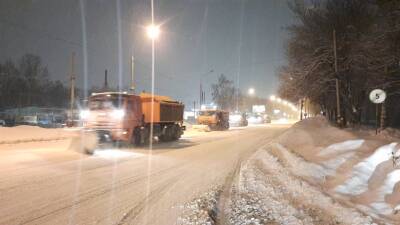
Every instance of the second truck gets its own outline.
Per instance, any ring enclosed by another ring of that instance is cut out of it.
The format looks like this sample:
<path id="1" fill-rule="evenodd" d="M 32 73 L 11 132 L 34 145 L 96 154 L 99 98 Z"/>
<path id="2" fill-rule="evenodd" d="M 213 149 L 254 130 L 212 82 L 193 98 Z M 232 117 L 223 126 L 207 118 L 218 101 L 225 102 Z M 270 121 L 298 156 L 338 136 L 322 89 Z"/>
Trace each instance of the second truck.
<path id="1" fill-rule="evenodd" d="M 200 111 L 198 116 L 197 121 L 199 125 L 204 125 L 208 126 L 211 130 L 228 130 L 229 128 L 229 112 L 221 110 L 214 109 L 211 109 L 207 110 L 202 110 Z"/>
<path id="2" fill-rule="evenodd" d="M 139 95 L 117 92 L 105 92 L 101 93 L 96 93 L 89 97 L 88 102 L 88 109 L 81 112 L 81 116 L 83 120 L 84 132 L 95 133 L 99 142 L 120 142 L 138 145 L 150 143 L 150 137 L 158 138 L 159 141 L 173 141 L 179 139 L 185 129 L 183 122 L 184 105 L 165 96 L 152 96 L 151 94 L 143 93 Z M 93 153 L 93 147 L 85 147 L 86 153 Z M 152 97 L 154 103 L 152 106 Z"/>

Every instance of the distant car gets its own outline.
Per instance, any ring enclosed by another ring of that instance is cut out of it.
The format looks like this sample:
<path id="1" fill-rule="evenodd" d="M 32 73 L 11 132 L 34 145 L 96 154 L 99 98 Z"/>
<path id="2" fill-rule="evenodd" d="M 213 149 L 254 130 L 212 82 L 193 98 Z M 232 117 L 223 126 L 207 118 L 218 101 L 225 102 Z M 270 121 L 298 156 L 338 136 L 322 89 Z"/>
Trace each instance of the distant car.
<path id="1" fill-rule="evenodd" d="M 264 117 L 264 123 L 271 123 L 271 119 L 270 116 L 269 116 L 265 114 L 263 117 Z"/>
<path id="2" fill-rule="evenodd" d="M 248 122 L 247 117 L 245 113 L 234 113 L 229 115 L 229 122 L 230 126 L 234 127 L 235 126 L 242 127 L 244 126 L 248 126 Z"/>
<path id="3" fill-rule="evenodd" d="M 264 122 L 264 118 L 261 115 L 253 113 L 249 115 L 248 118 L 248 122 L 251 124 L 261 124 Z"/>

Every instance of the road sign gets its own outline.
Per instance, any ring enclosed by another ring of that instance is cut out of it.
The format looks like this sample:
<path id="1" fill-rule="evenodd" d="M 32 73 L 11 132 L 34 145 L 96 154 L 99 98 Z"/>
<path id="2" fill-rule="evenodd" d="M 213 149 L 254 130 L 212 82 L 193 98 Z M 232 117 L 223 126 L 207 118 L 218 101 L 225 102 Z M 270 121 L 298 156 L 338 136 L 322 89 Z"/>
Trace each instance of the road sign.
<path id="1" fill-rule="evenodd" d="M 386 98 L 386 94 L 385 91 L 384 91 L 380 89 L 376 89 L 372 91 L 371 90 L 369 97 L 370 100 L 375 104 L 380 104 L 384 102 Z"/>

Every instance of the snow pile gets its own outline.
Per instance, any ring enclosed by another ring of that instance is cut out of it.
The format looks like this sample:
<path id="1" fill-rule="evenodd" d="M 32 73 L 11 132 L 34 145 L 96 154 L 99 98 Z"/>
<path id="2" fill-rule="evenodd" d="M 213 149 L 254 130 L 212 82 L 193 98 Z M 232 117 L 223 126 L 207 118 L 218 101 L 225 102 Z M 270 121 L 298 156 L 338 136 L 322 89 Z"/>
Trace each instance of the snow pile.
<path id="1" fill-rule="evenodd" d="M 394 189 L 396 184 L 400 181 L 400 170 L 398 169 L 397 169 L 388 174 L 384 182 L 384 185 L 379 188 L 378 193 L 378 197 L 375 201 L 375 202 L 370 204 L 370 207 L 377 211 L 381 212 L 383 214 L 387 215 L 391 214 L 397 210 L 396 208 L 393 209 L 390 205 L 385 202 L 385 196 L 390 194 L 392 193 Z"/>
<path id="2" fill-rule="evenodd" d="M 345 153 L 349 151 L 353 151 L 356 150 L 362 146 L 362 145 L 365 141 L 363 139 L 360 139 L 356 140 L 350 140 L 339 143 L 337 143 L 333 144 L 322 150 L 319 154 L 320 156 L 324 156 L 335 155 Z"/>
<path id="3" fill-rule="evenodd" d="M 372 218 L 364 216 L 355 210 L 343 207 L 324 194 L 317 188 L 300 179 L 292 175 L 291 171 L 276 158 L 267 153 L 271 149 L 257 151 L 246 164 L 241 168 L 237 186 L 232 192 L 235 193 L 232 198 L 229 211 L 228 209 L 229 220 L 231 224 L 283 224 L 287 225 L 296 224 L 322 224 L 326 225 L 335 224 L 363 225 L 374 224 Z"/>
<path id="4" fill-rule="evenodd" d="M 176 225 L 214 225 L 216 220 L 217 212 L 217 205 L 219 197 L 221 193 L 221 188 L 216 187 L 207 192 L 200 197 L 195 199 L 188 203 L 183 206 L 184 210 L 183 214 L 178 218 Z"/>
<path id="5" fill-rule="evenodd" d="M 323 117 L 315 117 L 315 118 L 303 120 L 295 124 L 278 138 L 277 142 L 281 144 L 285 148 L 289 149 L 302 157 L 308 160 L 313 161 L 319 158 L 320 151 L 330 145 L 335 143 L 339 143 L 351 140 L 355 140 L 360 139 L 350 132 L 347 132 L 335 127 L 329 125 L 328 121 Z M 326 151 L 331 151 L 336 148 L 332 145 L 331 150 Z M 346 143 L 346 145 L 351 145 L 355 143 Z"/>
<path id="6" fill-rule="evenodd" d="M 377 166 L 381 163 L 392 159 L 392 153 L 397 144 L 398 143 L 391 143 L 391 144 L 383 146 L 376 150 L 377 151 L 366 159 L 354 166 L 351 176 L 345 183 L 339 186 L 335 189 L 338 193 L 347 194 L 358 195 L 368 190 L 368 183 Z"/>
<path id="7" fill-rule="evenodd" d="M 376 218 L 385 222 L 390 221 L 397 225 L 400 220 L 400 215 L 395 215 L 400 207 L 400 172 L 399 163 L 400 159 L 399 140 L 394 136 L 384 138 L 380 135 L 370 135 L 368 130 L 360 132 L 349 129 L 341 130 L 332 126 L 323 118 L 318 117 L 299 122 L 278 138 L 277 143 L 270 143 L 269 152 L 293 175 L 323 190 L 327 194 Z M 390 133 L 399 133 L 397 130 Z"/>
<path id="8" fill-rule="evenodd" d="M 35 126 L 30 126 L 22 125 L 24 126 L 8 127 L 0 127 L 0 144 L 11 144 L 27 142 L 42 141 L 58 140 L 70 138 L 74 137 L 78 135 L 77 129 L 50 128 L 43 128 Z"/>
<path id="9" fill-rule="evenodd" d="M 329 174 L 329 171 L 325 170 L 322 166 L 314 163 L 307 162 L 302 158 L 295 155 L 291 153 L 279 143 L 272 143 L 269 147 L 271 154 L 275 156 L 289 169 L 297 176 L 307 177 L 312 178 L 319 181 L 323 181 L 325 178 L 325 176 Z"/>

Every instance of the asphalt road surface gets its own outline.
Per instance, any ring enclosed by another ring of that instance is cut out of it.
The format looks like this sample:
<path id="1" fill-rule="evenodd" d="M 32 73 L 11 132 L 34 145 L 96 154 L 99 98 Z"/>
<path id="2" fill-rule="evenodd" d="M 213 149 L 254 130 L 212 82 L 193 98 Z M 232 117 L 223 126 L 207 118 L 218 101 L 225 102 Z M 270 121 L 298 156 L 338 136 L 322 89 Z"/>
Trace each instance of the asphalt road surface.
<path id="1" fill-rule="evenodd" d="M 108 224 L 124 224 L 157 225 L 174 224 L 182 210 L 182 205 L 216 185 L 223 185 L 238 165 L 255 151 L 288 128 L 288 125 L 267 125 L 226 131 L 195 133 L 187 135 L 177 142 L 155 144 L 152 151 L 145 149 L 121 149 L 97 150 L 94 156 L 80 154 L 70 149 L 68 140 L 8 145 L 0 145 L 0 224 L 9 225 L 18 224 L 53 225 L 69 224 L 73 225 Z"/>

